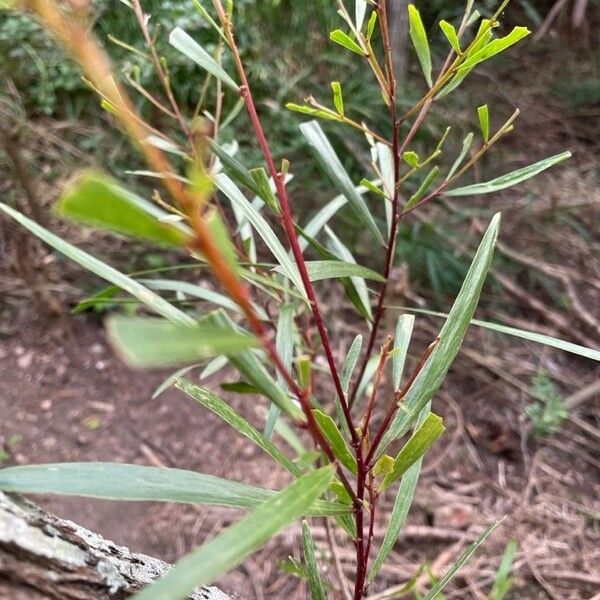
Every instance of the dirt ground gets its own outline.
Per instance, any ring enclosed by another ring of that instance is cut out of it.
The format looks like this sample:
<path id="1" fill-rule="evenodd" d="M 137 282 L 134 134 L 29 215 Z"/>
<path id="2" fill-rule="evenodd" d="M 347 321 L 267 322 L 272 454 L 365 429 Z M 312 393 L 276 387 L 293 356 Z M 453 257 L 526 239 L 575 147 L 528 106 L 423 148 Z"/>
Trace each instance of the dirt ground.
<path id="1" fill-rule="evenodd" d="M 461 356 L 435 407 L 444 416 L 448 431 L 445 441 L 427 458 L 408 528 L 383 572 L 379 590 L 409 579 L 425 558 L 438 576 L 486 524 L 507 514 L 504 524 L 465 568 L 448 598 L 484 598 L 507 539 L 519 540 L 514 598 L 589 599 L 600 590 L 600 530 L 598 526 L 600 475 L 597 429 L 587 424 L 600 404 L 597 397 L 582 404 L 556 435 L 540 443 L 532 441 L 522 416 L 527 394 L 507 388 L 502 378 L 494 374 L 494 364 L 475 366 L 468 356 Z M 68 461 L 115 461 L 186 468 L 276 488 L 284 486 L 288 478 L 251 444 L 236 438 L 228 428 L 175 389 L 151 400 L 152 393 L 165 374 L 132 372 L 111 353 L 98 320 L 83 315 L 71 320 L 66 332 L 61 321 L 35 315 L 27 304 L 10 305 L 15 327 L 0 338 L 0 439 L 4 465 Z M 236 511 L 150 503 L 123 503 L 59 497 L 37 498 L 44 508 L 79 523 L 131 549 L 172 561 L 215 533 L 237 517 Z M 276 564 L 291 555 L 299 557 L 297 528 L 291 528 L 219 583 L 226 590 L 247 598 L 305 598 L 304 584 L 279 572 Z M 572 360 L 561 353 L 545 353 L 558 369 L 570 368 L 572 379 L 583 385 L 598 378 L 585 361 Z M 515 346 L 508 350 L 515 378 L 536 359 L 537 348 Z M 232 401 L 251 420 L 257 420 L 260 408 L 250 396 Z M 470 333 L 469 350 L 473 351 L 499 339 L 477 330 Z M 351 568 L 352 552 L 347 540 L 338 538 L 340 560 Z M 416 345 L 425 344 L 429 333 L 426 328 L 418 333 Z M 383 518 L 375 533 L 380 540 L 386 524 Z M 317 539 L 323 543 L 325 532 L 317 527 Z"/>

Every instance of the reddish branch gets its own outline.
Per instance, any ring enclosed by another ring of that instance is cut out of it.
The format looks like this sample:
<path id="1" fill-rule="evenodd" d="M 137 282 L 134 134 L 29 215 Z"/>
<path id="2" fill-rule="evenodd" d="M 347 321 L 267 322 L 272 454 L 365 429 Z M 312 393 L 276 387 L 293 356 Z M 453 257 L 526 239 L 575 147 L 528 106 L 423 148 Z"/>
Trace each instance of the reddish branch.
<path id="1" fill-rule="evenodd" d="M 355 430 L 347 401 L 343 390 L 326 329 L 308 272 L 296 231 L 284 177 L 277 169 L 256 108 L 243 63 L 233 34 L 231 20 L 225 12 L 220 0 L 214 0 L 214 4 L 225 31 L 241 83 L 240 92 L 245 104 L 250 119 L 270 174 L 274 181 L 282 212 L 280 219 L 292 251 L 311 309 L 321 340 L 326 357 L 343 412 L 354 443 L 358 442 L 358 435 Z"/>

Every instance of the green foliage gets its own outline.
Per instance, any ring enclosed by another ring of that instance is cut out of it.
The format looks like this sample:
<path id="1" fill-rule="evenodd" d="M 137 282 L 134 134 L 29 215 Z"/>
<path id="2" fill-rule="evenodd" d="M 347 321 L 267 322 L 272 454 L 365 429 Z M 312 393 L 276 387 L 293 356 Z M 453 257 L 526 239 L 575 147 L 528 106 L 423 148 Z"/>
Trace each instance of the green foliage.
<path id="1" fill-rule="evenodd" d="M 443 422 L 430 409 L 472 321 L 490 267 L 500 224 L 500 214 L 493 216 L 468 270 L 458 261 L 445 262 L 434 229 L 405 224 L 408 213 L 444 194 L 457 196 L 493 192 L 515 185 L 568 158 L 566 152 L 482 184 L 455 187 L 455 183 L 511 129 L 517 114 L 493 133 L 486 104 L 478 110 L 483 142 L 468 159 L 474 136 L 467 135 L 455 160 L 442 158 L 451 127 L 442 126 L 435 138 L 417 136 L 432 107 L 457 88 L 475 67 L 513 46 L 529 32 L 519 26 L 503 37 L 495 34 L 503 4 L 484 20 L 468 6 L 459 30 L 447 22 L 433 30 L 456 51 L 439 71 L 427 19 L 412 4 L 409 8 L 410 38 L 429 89 L 403 113 L 393 81 L 384 12 L 370 2 L 355 0 L 352 16 L 342 1 L 337 16 L 322 4 L 318 29 L 309 13 L 283 0 L 214 2 L 214 10 L 195 1 L 197 13 L 168 2 L 144 4 L 151 30 L 168 21 L 166 31 L 147 47 L 129 27 L 134 18 L 126 2 L 95 24 L 108 27 L 116 48 L 127 55 L 123 76 L 135 93 L 144 97 L 139 114 L 110 74 L 95 72 L 104 63 L 85 53 L 78 57 L 88 77 L 102 87 L 104 107 L 143 153 L 148 168 L 132 171 L 165 187 L 152 195 L 153 203 L 97 171 L 83 173 L 63 195 L 57 208 L 63 217 L 180 250 L 187 262 L 128 276 L 78 248 L 3 203 L 0 210 L 64 255 L 114 285 L 83 303 L 95 307 L 126 295 L 129 314 L 112 314 L 107 320 L 108 337 L 119 353 L 136 367 L 179 367 L 155 393 L 173 383 L 287 471 L 293 483 L 279 492 L 189 471 L 107 463 L 45 465 L 0 469 L 0 490 L 36 493 L 58 493 L 110 499 L 188 502 L 254 510 L 176 564 L 164 578 L 135 595 L 138 600 L 177 599 L 234 567 L 284 527 L 305 516 L 328 516 L 354 540 L 356 549 L 355 598 L 360 599 L 387 559 L 408 516 L 425 453 L 444 432 Z M 448 277 L 458 292 L 443 327 L 411 375 L 403 377 L 414 318 L 403 314 L 378 356 L 374 350 L 385 319 L 387 282 L 398 255 L 415 267 L 423 263 L 441 304 Z M 310 70 L 292 77 L 280 66 L 293 61 L 299 40 L 281 41 L 285 18 L 305 27 L 301 44 L 336 42 L 337 72 L 323 86 L 333 108 L 321 105 L 310 95 L 303 104 L 283 103 Z M 305 565 L 292 564 L 294 573 L 307 577 L 312 598 L 326 597 L 309 524 L 301 525 Z M 371 541 L 365 527 L 375 523 L 380 496 L 398 482 L 393 511 L 378 556 L 371 562 Z M 339 370 L 333 350 L 338 332 L 329 315 L 342 309 L 352 310 L 362 334 L 356 335 Z M 305 225 L 298 220 L 293 185 L 307 197 L 316 187 L 341 193 L 326 203 L 316 194 L 316 211 Z M 85 28 L 59 11 L 47 24 L 68 44 L 73 38 L 94 48 Z M 254 395 L 266 422 L 257 427 L 229 405 L 229 394 Z M 545 410 L 532 409 L 531 417 L 555 428 L 559 412 L 547 384 L 533 381 Z M 427 600 L 437 596 L 497 524 L 487 528 L 425 596 Z M 314 287 L 332 279 L 342 284 L 347 300 L 326 313 Z M 289 161 L 294 144 L 311 148 L 326 179 Z M 369 268 L 358 263 L 341 234 L 349 223 L 370 256 Z M 182 376 L 202 367 L 199 379 L 226 372 L 220 396 Z M 348 151 L 359 139 L 372 162 L 353 169 Z M 331 122 L 331 135 L 314 120 L 296 127 L 293 112 Z M 390 357 L 394 401 L 381 390 Z M 388 445 L 414 429 L 395 457 L 384 453 Z M 280 44 L 269 47 L 265 30 L 278 28 Z M 183 278 L 190 267 L 201 269 L 202 279 L 193 283 Z M 364 66 L 364 77 L 347 79 L 348 67 Z M 376 405 L 386 416 L 370 422 Z M 507 568 L 504 563 L 499 588 L 504 589 Z M 239 17 L 256 26 L 237 27 Z M 215 292 L 206 269 L 221 287 Z M 286 141 L 270 146 L 272 136 Z"/>
<path id="2" fill-rule="evenodd" d="M 525 411 L 533 426 L 533 432 L 536 437 L 545 437 L 556 433 L 564 420 L 568 417 L 568 412 L 565 406 L 563 398 L 550 378 L 545 373 L 539 372 L 533 376 L 532 381 L 533 389 L 532 393 L 536 400 L 526 407 Z"/>

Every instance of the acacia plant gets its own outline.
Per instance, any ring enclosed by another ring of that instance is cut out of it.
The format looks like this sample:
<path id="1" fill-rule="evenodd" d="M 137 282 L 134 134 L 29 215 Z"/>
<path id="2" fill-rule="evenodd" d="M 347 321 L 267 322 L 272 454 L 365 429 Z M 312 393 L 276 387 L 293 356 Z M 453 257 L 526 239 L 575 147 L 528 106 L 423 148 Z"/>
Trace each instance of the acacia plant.
<path id="1" fill-rule="evenodd" d="M 458 185 L 474 164 L 513 129 L 517 111 L 495 131 L 486 105 L 477 108 L 481 132 L 467 135 L 459 155 L 446 170 L 441 159 L 450 126 L 425 157 L 413 151 L 414 140 L 431 111 L 479 65 L 514 45 L 530 32 L 519 26 L 502 36 L 496 34 L 506 0 L 490 18 L 483 18 L 468 0 L 460 24 L 439 23 L 448 44 L 446 60 L 434 68 L 427 33 L 417 9 L 409 5 L 410 38 L 424 77 L 422 97 L 407 111 L 399 108 L 385 1 L 355 0 L 353 13 L 339 0 L 340 27 L 331 32 L 331 40 L 353 54 L 362 77 L 378 88 L 390 124 L 382 131 L 345 111 L 342 84 L 332 81 L 332 105 L 311 95 L 304 103 L 292 102 L 288 108 L 313 118 L 299 126 L 329 182 L 341 193 L 318 210 L 307 222 L 299 223 L 302 183 L 292 198 L 286 186 L 295 169 L 284 157 L 273 157 L 269 141 L 278 131 L 265 132 L 235 35 L 235 0 L 213 0 L 210 10 L 198 0 L 194 5 L 214 30 L 218 49 L 211 55 L 181 28 L 170 32 L 170 43 L 208 74 L 203 89 L 215 85 L 214 106 L 201 105 L 202 119 L 186 115 L 170 82 L 168 65 L 156 51 L 151 23 L 139 0 L 122 0 L 141 27 L 147 46 L 140 51 L 153 65 L 165 91 L 162 99 L 135 88 L 178 127 L 177 135 L 168 135 L 141 117 L 86 24 L 86 1 L 23 0 L 19 6 L 37 16 L 76 60 L 112 118 L 132 140 L 149 166 L 139 174 L 155 178 L 158 186 L 149 201 L 99 171 L 85 171 L 69 184 L 57 203 L 58 213 L 68 218 L 181 250 L 183 264 L 135 276 L 126 275 L 55 235 L 12 208 L 0 203 L 1 210 L 59 251 L 112 284 L 85 305 L 113 302 L 123 292 L 139 304 L 137 315 L 114 313 L 106 319 L 109 338 L 123 357 L 134 367 L 182 367 L 163 385 L 175 385 L 252 442 L 289 474 L 292 484 L 279 492 L 195 472 L 115 463 L 59 464 L 7 468 L 0 471 L 0 490 L 35 493 L 55 493 L 123 500 L 153 500 L 248 508 L 248 515 L 181 560 L 165 577 L 135 596 L 140 600 L 184 598 L 195 586 L 213 581 L 291 523 L 303 517 L 304 570 L 312 598 L 321 599 L 338 590 L 347 597 L 344 575 L 326 582 L 316 561 L 310 524 L 313 517 L 325 517 L 328 528 L 341 528 L 356 551 L 352 598 L 364 598 L 403 529 L 424 455 L 445 431 L 441 418 L 431 411 L 433 399 L 457 353 L 472 318 L 489 268 L 501 218 L 493 216 L 439 336 L 419 355 L 411 372 L 403 373 L 415 317 L 400 315 L 395 331 L 381 331 L 399 223 L 443 195 L 457 197 L 486 194 L 515 185 L 568 157 L 566 152 L 484 183 Z M 328 311 L 319 303 L 319 285 L 339 282 L 365 328 L 349 345 L 342 361 L 335 354 Z M 355 186 L 319 122 L 326 121 L 361 132 L 371 156 L 370 172 Z M 264 401 L 265 426 L 261 432 L 201 382 L 227 365 L 239 375 L 227 388 L 233 393 L 250 393 Z M 265 162 L 248 167 L 219 134 L 233 119 L 223 109 L 237 100 L 245 109 Z M 358 264 L 330 223 L 345 204 L 382 258 L 379 272 Z M 384 493 L 396 497 L 383 540 L 374 540 L 374 526 Z M 209 268 L 221 290 L 167 277 L 171 274 Z M 424 598 L 434 598 L 496 525 L 492 524 Z M 200 377 L 190 374 L 202 366 Z"/>

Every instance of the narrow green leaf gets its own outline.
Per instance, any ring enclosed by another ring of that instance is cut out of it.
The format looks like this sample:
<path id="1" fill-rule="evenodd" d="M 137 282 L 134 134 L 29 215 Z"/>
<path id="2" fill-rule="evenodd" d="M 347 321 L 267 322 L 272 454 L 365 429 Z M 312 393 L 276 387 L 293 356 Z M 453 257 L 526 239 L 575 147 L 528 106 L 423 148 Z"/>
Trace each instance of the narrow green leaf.
<path id="1" fill-rule="evenodd" d="M 152 395 L 152 399 L 155 399 L 172 386 L 181 377 L 199 365 L 190 365 L 179 369 L 170 375 L 164 380 L 163 380 L 155 390 Z"/>
<path id="2" fill-rule="evenodd" d="M 259 189 L 251 174 L 241 162 L 237 158 L 226 151 L 222 146 L 218 145 L 215 141 L 210 138 L 206 138 L 213 152 L 217 155 L 224 165 L 229 176 L 239 184 L 243 186 L 254 194 L 259 195 Z"/>
<path id="3" fill-rule="evenodd" d="M 483 19 L 480 25 L 477 35 L 469 51 L 471 55 L 475 53 L 484 46 L 492 39 L 493 35 L 491 27 L 491 21 L 488 19 Z M 463 69 L 462 67 L 436 97 L 436 100 L 448 94 L 458 87 L 475 67 L 475 65 Z"/>
<path id="4" fill-rule="evenodd" d="M 375 26 L 377 22 L 378 16 L 378 15 L 377 11 L 373 10 L 371 13 L 368 23 L 367 28 L 367 33 L 366 38 L 369 42 L 370 41 L 374 32 Z"/>
<path id="5" fill-rule="evenodd" d="M 256 508 L 273 496 L 272 491 L 192 471 L 127 464 L 91 462 L 81 463 L 48 464 L 7 468 L 0 471 L 0 489 L 7 492 L 57 494 L 114 500 L 174 502 L 247 508 Z"/>
<path id="6" fill-rule="evenodd" d="M 316 560 L 314 542 L 307 520 L 302 520 L 303 548 L 304 559 L 308 574 L 308 581 L 311 600 L 326 600 L 327 597 L 323 585 Z"/>
<path id="7" fill-rule="evenodd" d="M 281 208 L 277 199 L 271 188 L 270 180 L 264 168 L 261 167 L 250 170 L 249 172 L 256 184 L 260 197 L 274 212 L 277 215 L 281 214 Z"/>
<path id="8" fill-rule="evenodd" d="M 108 338 L 123 360 L 132 366 L 143 368 L 177 366 L 188 363 L 196 363 L 200 359 L 212 357 L 222 354 L 234 354 L 258 344 L 256 338 L 229 330 L 223 329 L 204 323 L 189 325 L 178 325 L 162 319 L 141 317 L 109 316 L 106 324 Z"/>
<path id="9" fill-rule="evenodd" d="M 282 466 L 295 477 L 299 477 L 301 473 L 297 466 L 293 463 L 270 441 L 250 424 L 238 413 L 223 400 L 211 392 L 185 379 L 180 378 L 176 382 L 176 386 L 189 396 L 201 404 L 220 418 L 241 434 L 253 442 Z"/>
<path id="10" fill-rule="evenodd" d="M 188 34 L 177 26 L 171 33 L 169 37 L 169 43 L 175 48 L 181 52 L 206 71 L 218 79 L 223 83 L 235 91 L 239 93 L 239 86 L 211 56 Z"/>
<path id="11" fill-rule="evenodd" d="M 487 104 L 484 104 L 477 109 L 480 126 L 483 138 L 486 143 L 489 141 L 490 128 L 489 111 Z"/>
<path id="12" fill-rule="evenodd" d="M 342 207 L 347 204 L 346 197 L 342 195 L 335 198 L 329 202 L 312 217 L 303 229 L 307 235 L 314 238 L 337 212 Z M 303 238 L 300 242 L 302 250 L 305 250 L 309 242 Z"/>
<path id="13" fill-rule="evenodd" d="M 432 79 L 432 65 L 429 45 L 426 32 L 419 11 L 413 4 L 408 5 L 409 17 L 409 33 L 423 72 L 428 85 L 431 88 L 433 84 Z"/>
<path id="14" fill-rule="evenodd" d="M 518 547 L 518 541 L 513 539 L 509 541 L 507 545 L 499 566 L 493 586 L 489 596 L 489 600 L 504 600 L 506 597 L 512 586 L 511 571 Z"/>
<path id="15" fill-rule="evenodd" d="M 515 27 L 510 34 L 501 38 L 491 41 L 475 52 L 469 54 L 459 68 L 459 73 L 469 70 L 482 62 L 487 60 L 509 48 L 530 34 L 530 30 L 525 27 Z"/>
<path id="16" fill-rule="evenodd" d="M 446 178 L 446 182 L 447 181 L 452 178 L 462 163 L 470 149 L 471 148 L 474 136 L 473 133 L 470 133 L 464 138 L 461 151 L 452 166 Z"/>
<path id="17" fill-rule="evenodd" d="M 379 552 L 375 559 L 369 572 L 368 579 L 369 582 L 373 581 L 395 546 L 401 531 L 404 528 L 410 508 L 412 504 L 421 469 L 422 459 L 419 459 L 404 475 L 401 480 L 395 499 L 393 508 Z M 417 421 L 417 427 L 424 422 L 427 417 L 430 413 L 431 404 L 429 402 L 421 412 Z"/>
<path id="18" fill-rule="evenodd" d="M 303 229 L 307 235 L 315 238 L 332 217 L 348 202 L 343 194 L 334 198 L 319 210 L 312 217 Z M 368 190 L 367 186 L 360 185 L 355 188 L 357 194 L 363 196 Z M 305 250 L 308 244 L 307 240 L 301 238 L 300 243 L 302 249 Z M 375 180 L 371 184 L 377 185 L 382 182 Z"/>
<path id="19" fill-rule="evenodd" d="M 414 420 L 425 406 L 432 398 L 442 384 L 451 365 L 458 352 L 476 308 L 483 285 L 490 267 L 500 223 L 500 215 L 498 212 L 493 218 L 482 240 L 447 320 L 440 333 L 439 342 L 424 365 L 404 399 L 403 406 L 404 410 L 398 411 L 379 448 L 380 455 L 391 441 L 405 434 Z"/>
<path id="20" fill-rule="evenodd" d="M 386 489 L 395 481 L 404 475 L 405 472 L 424 456 L 424 455 L 438 438 L 442 435 L 445 430 L 442 418 L 437 415 L 430 413 L 423 423 L 403 447 L 400 451 L 395 460 L 392 471 L 385 478 L 380 488 L 382 491 Z"/>
<path id="21" fill-rule="evenodd" d="M 382 182 L 387 196 L 390 200 L 394 197 L 395 181 L 395 173 L 394 158 L 390 147 L 377 141 L 376 148 L 379 166 Z M 385 210 L 387 230 L 388 239 L 391 233 L 393 215 L 393 208 L 391 200 L 385 203 Z"/>
<path id="22" fill-rule="evenodd" d="M 330 33 L 330 39 L 334 42 L 351 51 L 362 56 L 365 56 L 365 53 L 357 42 L 353 39 L 347 34 L 338 28 Z"/>
<path id="23" fill-rule="evenodd" d="M 225 43 L 228 43 L 227 37 L 225 35 L 221 27 L 216 22 L 209 13 L 204 7 L 199 0 L 193 0 L 194 6 L 203 17 L 219 34 Z"/>
<path id="24" fill-rule="evenodd" d="M 184 281 L 164 279 L 137 279 L 140 283 L 155 291 L 169 291 L 200 299 L 235 312 L 241 312 L 239 306 L 227 296 L 224 295 L 207 288 Z M 263 319 L 266 315 L 257 305 L 255 308 L 261 311 Z"/>
<path id="25" fill-rule="evenodd" d="M 323 434 L 328 441 L 337 459 L 349 470 L 356 475 L 357 473 L 357 465 L 356 460 L 343 437 L 332 418 L 319 410 L 312 410 L 315 418 Z"/>
<path id="26" fill-rule="evenodd" d="M 351 285 L 345 286 L 347 296 L 348 296 L 362 316 L 370 320 L 372 316 L 370 299 L 368 289 L 364 280 L 362 277 L 354 276 L 349 279 Z M 354 263 L 356 262 L 352 254 L 330 228 L 326 226 L 325 230 L 331 241 L 331 248 L 334 254 L 347 263 Z"/>
<path id="27" fill-rule="evenodd" d="M 429 172 L 417 190 L 410 198 L 407 202 L 404 208 L 404 211 L 408 211 L 420 202 L 423 198 L 427 192 L 438 175 L 440 170 L 436 164 Z"/>
<path id="28" fill-rule="evenodd" d="M 386 198 L 388 197 L 386 193 L 381 189 L 365 178 L 364 178 L 360 181 L 360 185 L 363 186 L 372 192 L 379 196 Z"/>
<path id="29" fill-rule="evenodd" d="M 410 166 L 414 168 L 418 167 L 420 160 L 419 156 L 416 152 L 412 151 L 408 151 L 403 153 L 402 157 L 405 162 Z"/>
<path id="30" fill-rule="evenodd" d="M 487 182 L 453 189 L 443 193 L 448 196 L 458 196 L 475 195 L 491 193 L 514 186 L 533 177 L 547 169 L 571 157 L 571 152 L 567 151 L 557 155 L 547 158 L 528 166 L 514 171 Z"/>
<path id="31" fill-rule="evenodd" d="M 221 174 L 216 177 L 216 185 L 244 215 L 252 225 L 280 264 L 286 277 L 290 279 L 301 293 L 306 294 L 297 268 L 287 252 L 263 216 L 257 211 L 230 178 L 226 174 Z"/>
<path id="32" fill-rule="evenodd" d="M 150 309 L 176 324 L 192 325 L 196 322 L 188 315 L 133 279 L 121 273 L 103 262 L 63 240 L 12 208 L 0 202 L 0 209 L 42 240 L 72 260 L 98 276 L 112 283 L 137 298 Z"/>
<path id="33" fill-rule="evenodd" d="M 340 378 L 344 394 L 347 394 L 351 378 L 359 358 L 362 346 L 363 339 L 361 335 L 357 335 L 354 339 L 348 351 L 342 367 Z"/>
<path id="34" fill-rule="evenodd" d="M 322 109 L 313 107 L 306 105 L 300 105 L 290 102 L 285 105 L 287 109 L 299 113 L 321 118 L 328 120 L 338 121 L 339 122 L 343 121 L 342 116 L 334 112 L 329 109 Z"/>
<path id="35" fill-rule="evenodd" d="M 561 339 L 530 331 L 507 326 L 501 324 L 474 319 L 472 319 L 470 324 L 508 335 L 509 335 L 558 349 L 593 360 L 600 361 L 600 350 L 597 350 L 569 342 Z M 448 314 L 422 309 L 418 309 L 406 307 L 402 307 L 403 310 L 444 318 L 448 318 Z"/>
<path id="36" fill-rule="evenodd" d="M 319 124 L 315 121 L 300 124 L 300 129 L 312 148 L 324 171 L 349 201 L 358 218 L 381 244 L 384 245 L 383 237 L 376 224 L 366 204 L 361 196 L 357 191 L 330 143 Z"/>
<path id="37" fill-rule="evenodd" d="M 230 570 L 259 548 L 283 528 L 305 514 L 310 505 L 327 489 L 333 477 L 333 466 L 328 466 L 308 474 L 297 480 L 255 511 L 222 532 L 214 538 L 183 558 L 161 579 L 135 595 L 131 600 L 180 600 L 186 597 L 196 586 L 211 583 L 220 575 Z"/>
<path id="38" fill-rule="evenodd" d="M 333 93 L 333 101 L 337 111 L 340 116 L 344 116 L 344 105 L 342 91 L 340 82 L 336 81 L 331 82 L 331 86 Z"/>
<path id="39" fill-rule="evenodd" d="M 486 528 L 483 532 L 463 553 L 459 558 L 439 581 L 434 586 L 422 600 L 433 600 L 453 578 L 457 572 L 470 558 L 477 549 L 485 540 L 500 524 L 505 519 L 503 518 Z"/>
<path id="40" fill-rule="evenodd" d="M 356 29 L 359 33 L 361 31 L 363 26 L 367 8 L 367 0 L 355 0 L 355 19 Z"/>
<path id="41" fill-rule="evenodd" d="M 348 395 L 349 386 L 351 378 L 359 358 L 362 346 L 363 339 L 361 335 L 357 335 L 354 339 L 349 349 L 341 369 L 340 380 L 344 395 Z M 350 433 L 339 398 L 336 394 L 334 402 L 335 404 L 336 414 L 338 421 L 343 432 L 347 439 L 350 439 Z"/>
<path id="42" fill-rule="evenodd" d="M 414 325 L 415 318 L 411 315 L 403 314 L 398 319 L 396 329 L 392 359 L 393 388 L 395 392 L 400 389 L 401 380 L 402 376 Z"/>
<path id="43" fill-rule="evenodd" d="M 292 303 L 286 303 L 281 308 L 278 319 L 276 338 L 276 349 L 285 367 L 291 372 L 294 352 L 294 322 L 295 308 Z M 269 410 L 265 427 L 265 438 L 270 439 L 280 414 L 280 408 L 272 402 Z M 288 392 L 288 386 L 283 376 L 278 371 L 277 376 L 278 385 L 285 391 Z"/>
<path id="44" fill-rule="evenodd" d="M 439 25 L 451 46 L 456 53 L 460 55 L 461 51 L 460 42 L 455 28 L 452 24 L 445 20 L 441 20 Z"/>
<path id="45" fill-rule="evenodd" d="M 192 235 L 188 227 L 180 223 L 168 223 L 169 214 L 152 203 L 123 188 L 116 182 L 98 170 L 86 170 L 67 188 L 58 201 L 56 208 L 60 215 L 71 219 L 98 227 L 172 246 L 182 246 Z"/>
<path id="46" fill-rule="evenodd" d="M 354 263 L 337 260 L 322 260 L 320 261 L 306 261 L 306 265 L 310 280 L 314 282 L 329 279 L 336 279 L 348 277 L 359 277 L 382 282 L 385 279 L 378 273 L 366 267 Z M 273 269 L 278 272 L 284 272 L 280 266 Z"/>
<path id="47" fill-rule="evenodd" d="M 227 355 L 230 361 L 238 370 L 246 380 L 260 389 L 263 395 L 273 402 L 285 413 L 293 419 L 302 421 L 304 417 L 303 413 L 290 398 L 285 390 L 279 386 L 254 353 L 249 350 Z M 235 332 L 240 330 L 225 312 L 219 310 L 208 316 L 207 321 L 225 329 L 230 329 Z"/>

